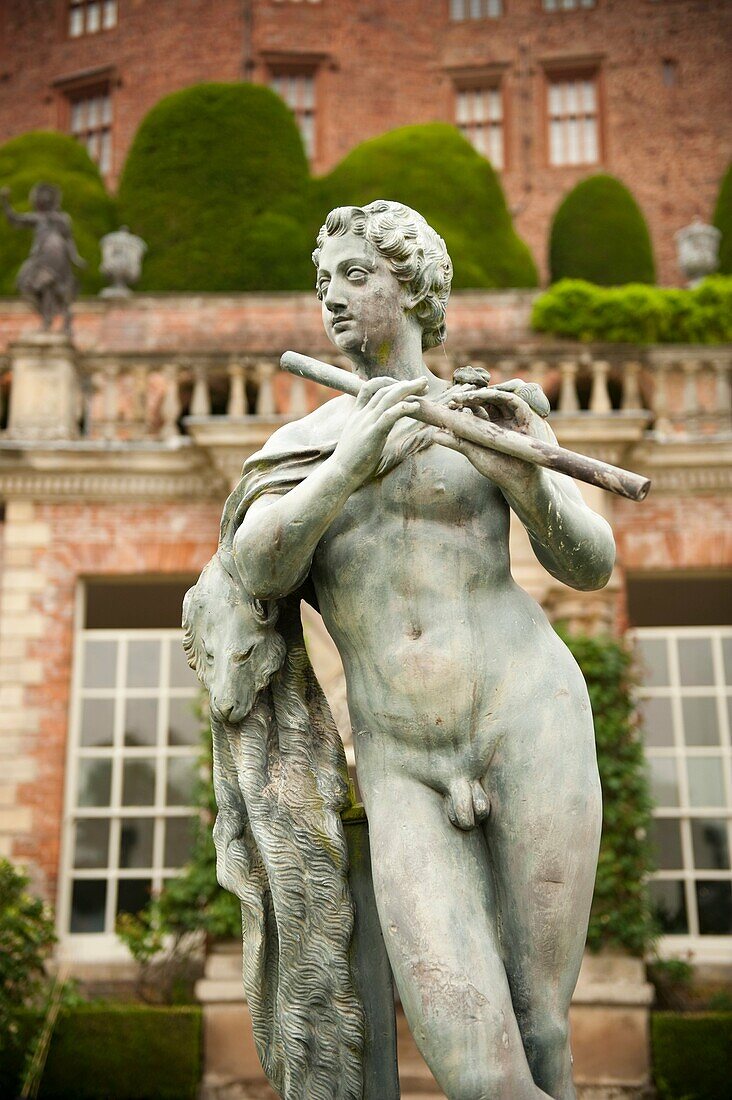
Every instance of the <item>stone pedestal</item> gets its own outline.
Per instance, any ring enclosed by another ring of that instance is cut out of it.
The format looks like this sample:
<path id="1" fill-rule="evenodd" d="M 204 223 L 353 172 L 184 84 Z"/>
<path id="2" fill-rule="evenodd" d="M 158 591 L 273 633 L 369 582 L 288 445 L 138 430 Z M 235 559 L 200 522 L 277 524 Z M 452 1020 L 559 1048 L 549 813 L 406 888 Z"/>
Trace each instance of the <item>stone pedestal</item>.
<path id="1" fill-rule="evenodd" d="M 618 954 L 585 955 L 570 1013 L 571 1033 L 575 1084 L 582 1087 L 582 1096 L 596 1100 L 619 1097 L 637 1097 L 648 1086 L 651 1076 L 649 1026 L 649 1009 L 653 996 L 652 986 L 645 980 L 645 966 L 642 960 Z"/>
<path id="2" fill-rule="evenodd" d="M 67 336 L 55 333 L 37 333 L 22 338 L 11 344 L 9 349 L 12 374 L 7 433 L 8 438 L 22 440 L 69 440 L 79 436 L 80 395 L 79 375 L 74 347 Z"/>

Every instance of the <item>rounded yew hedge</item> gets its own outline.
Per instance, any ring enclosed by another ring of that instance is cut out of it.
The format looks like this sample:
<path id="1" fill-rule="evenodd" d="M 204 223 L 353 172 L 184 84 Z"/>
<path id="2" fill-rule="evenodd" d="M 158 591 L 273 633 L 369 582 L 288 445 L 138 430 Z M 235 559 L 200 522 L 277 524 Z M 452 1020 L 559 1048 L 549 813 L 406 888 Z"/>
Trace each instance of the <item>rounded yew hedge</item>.
<path id="1" fill-rule="evenodd" d="M 650 237 L 642 212 L 628 189 L 616 178 L 603 174 L 597 174 L 582 181 L 568 193 L 555 213 L 550 232 L 550 270 L 552 283 L 564 278 L 583 279 L 602 286 L 655 282 L 655 268 Z"/>
<path id="2" fill-rule="evenodd" d="M 713 223 L 721 232 L 719 256 L 719 270 L 720 274 L 732 275 L 732 162 L 728 168 L 722 180 L 713 218 Z"/>

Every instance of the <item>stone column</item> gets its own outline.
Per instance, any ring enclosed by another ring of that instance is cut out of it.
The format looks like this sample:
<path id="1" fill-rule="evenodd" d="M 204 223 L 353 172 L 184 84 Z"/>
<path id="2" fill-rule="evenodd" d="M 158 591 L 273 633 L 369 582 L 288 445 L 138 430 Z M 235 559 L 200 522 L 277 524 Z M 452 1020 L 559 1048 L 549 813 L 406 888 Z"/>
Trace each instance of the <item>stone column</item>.
<path id="1" fill-rule="evenodd" d="M 66 335 L 54 333 L 36 333 L 22 338 L 10 344 L 10 357 L 12 374 L 7 435 L 10 439 L 48 440 L 70 440 L 78 437 L 81 406 L 79 374 L 75 349 Z"/>

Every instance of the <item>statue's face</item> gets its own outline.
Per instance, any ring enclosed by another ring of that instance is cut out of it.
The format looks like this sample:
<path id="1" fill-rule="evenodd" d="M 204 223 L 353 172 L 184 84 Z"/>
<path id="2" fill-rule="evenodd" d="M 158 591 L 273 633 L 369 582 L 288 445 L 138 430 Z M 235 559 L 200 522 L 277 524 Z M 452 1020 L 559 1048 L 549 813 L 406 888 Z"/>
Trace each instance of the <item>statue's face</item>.
<path id="1" fill-rule="evenodd" d="M 363 237 L 349 232 L 340 236 L 328 237 L 321 248 L 316 283 L 321 300 L 324 328 L 331 342 L 350 357 L 375 363 L 385 360 L 402 327 L 407 324 L 408 296 L 406 288 L 391 271 L 387 262 Z"/>

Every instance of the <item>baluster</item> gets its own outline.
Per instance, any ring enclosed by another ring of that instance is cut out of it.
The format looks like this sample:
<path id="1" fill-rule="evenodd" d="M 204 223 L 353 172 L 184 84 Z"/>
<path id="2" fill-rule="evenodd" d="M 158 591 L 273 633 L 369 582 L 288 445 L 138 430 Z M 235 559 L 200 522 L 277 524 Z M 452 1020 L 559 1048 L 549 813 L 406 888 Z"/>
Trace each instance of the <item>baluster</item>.
<path id="1" fill-rule="evenodd" d="M 307 414 L 309 410 L 307 390 L 305 380 L 297 375 L 293 375 L 290 391 L 289 410 L 289 415 L 293 418 L 298 418 Z"/>
<path id="2" fill-rule="evenodd" d="M 181 406 L 179 388 L 178 367 L 176 363 L 169 363 L 163 367 L 163 376 L 165 389 L 161 408 L 162 422 L 160 435 L 162 439 L 167 440 L 175 438 L 181 434 L 177 423 L 181 410 Z"/>
<path id="3" fill-rule="evenodd" d="M 226 416 L 240 418 L 246 416 L 246 402 L 244 382 L 244 367 L 240 362 L 230 361 L 227 370 L 229 378 L 229 390 Z"/>
<path id="4" fill-rule="evenodd" d="M 701 415 L 701 407 L 699 399 L 699 387 L 700 363 L 696 360 L 684 360 L 681 365 L 684 378 L 683 386 L 682 427 L 688 433 L 693 434 L 698 428 Z"/>
<path id="5" fill-rule="evenodd" d="M 592 360 L 590 367 L 592 375 L 592 386 L 589 407 L 590 412 L 600 415 L 605 415 L 613 411 L 608 388 L 609 363 L 601 360 Z"/>
<path id="6" fill-rule="evenodd" d="M 623 387 L 621 407 L 622 411 L 637 411 L 642 409 L 639 379 L 641 367 L 640 363 L 636 361 L 626 361 L 623 367 Z"/>
<path id="7" fill-rule="evenodd" d="M 147 410 L 148 373 L 145 365 L 139 364 L 132 369 L 132 398 L 131 402 L 132 434 L 133 438 L 142 439 L 148 435 Z"/>
<path id="8" fill-rule="evenodd" d="M 255 415 L 270 417 L 276 414 L 276 408 L 273 383 L 275 368 L 272 362 L 265 360 L 257 362 L 255 368 L 257 384 L 258 384 L 255 411 Z"/>
<path id="9" fill-rule="evenodd" d="M 117 431 L 119 400 L 119 365 L 115 363 L 104 363 L 102 379 L 102 438 L 109 440 L 114 439 Z"/>
<path id="10" fill-rule="evenodd" d="M 673 428 L 669 413 L 668 382 L 668 364 L 662 361 L 655 364 L 654 379 L 653 409 L 656 415 L 654 430 L 659 435 L 672 435 Z"/>
<path id="11" fill-rule="evenodd" d="M 732 426 L 732 390 L 730 386 L 730 370 L 731 362 L 718 358 L 713 361 L 713 367 L 716 376 L 715 383 L 715 396 L 716 430 L 721 433 L 729 431 Z"/>
<path id="12" fill-rule="evenodd" d="M 558 409 L 562 413 L 574 413 L 579 411 L 579 404 L 576 384 L 578 369 L 578 363 L 574 360 L 563 360 L 559 365 L 561 380 Z"/>
<path id="13" fill-rule="evenodd" d="M 207 417 L 211 415 L 211 403 L 207 366 L 203 363 L 195 363 L 193 367 L 194 382 L 190 407 L 190 416 Z"/>

